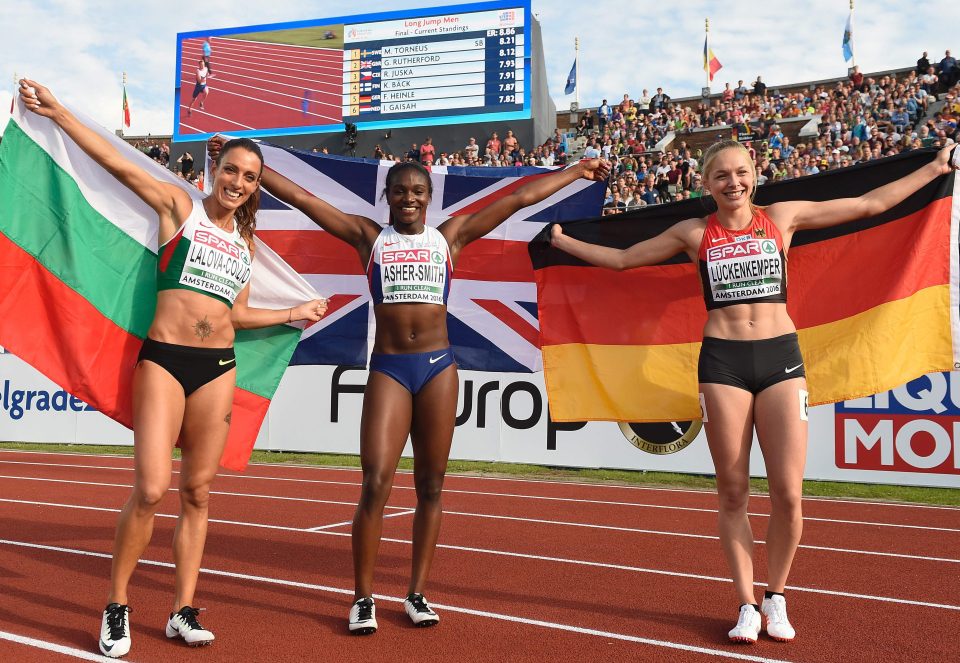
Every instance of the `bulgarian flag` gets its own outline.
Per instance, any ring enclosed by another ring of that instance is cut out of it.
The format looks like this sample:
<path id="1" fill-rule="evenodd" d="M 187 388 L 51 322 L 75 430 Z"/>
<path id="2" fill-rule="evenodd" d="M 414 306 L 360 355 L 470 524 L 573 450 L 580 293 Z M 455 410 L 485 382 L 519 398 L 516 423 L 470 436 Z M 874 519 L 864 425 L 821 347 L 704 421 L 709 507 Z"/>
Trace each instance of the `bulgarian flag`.
<path id="1" fill-rule="evenodd" d="M 862 397 L 892 389 L 926 373 L 960 368 L 960 242 L 960 199 L 955 195 L 956 173 L 939 178 L 882 215 L 820 230 L 795 233 L 788 257 L 788 311 L 796 325 L 804 358 L 811 405 Z M 700 418 L 697 365 L 706 314 L 697 266 L 683 253 L 657 265 L 620 272 L 594 267 L 549 246 L 547 229 L 529 245 L 536 276 L 544 371 L 552 418 L 556 421 L 682 421 Z M 935 151 L 915 151 L 845 169 L 759 187 L 756 202 L 762 206 L 785 200 L 821 200 L 857 196 L 903 176 L 931 161 Z M 649 207 L 611 217 L 564 224 L 565 234 L 593 243 L 622 249 L 658 234 L 681 220 L 709 214 L 707 198 Z"/>
<path id="2" fill-rule="evenodd" d="M 123 118 L 124 125 L 129 128 L 130 126 L 130 109 L 127 95 L 125 85 L 123 87 L 123 100 L 122 104 Z"/>
<path id="3" fill-rule="evenodd" d="M 155 311 L 158 221 L 154 211 L 93 161 L 51 121 L 26 110 L 18 103 L 0 142 L 0 343 L 72 394 L 124 425 L 132 425 L 132 370 Z M 229 440 L 220 464 L 238 471 L 246 466 L 264 416 L 302 332 L 303 322 L 237 333 L 235 345 L 238 369 Z M 313 289 L 267 246 L 257 242 L 249 305 L 268 308 L 286 308 L 317 297 Z M 204 195 L 115 136 L 79 115 L 82 121 L 116 146 L 122 154 L 157 178 L 180 185 L 195 199 Z"/>

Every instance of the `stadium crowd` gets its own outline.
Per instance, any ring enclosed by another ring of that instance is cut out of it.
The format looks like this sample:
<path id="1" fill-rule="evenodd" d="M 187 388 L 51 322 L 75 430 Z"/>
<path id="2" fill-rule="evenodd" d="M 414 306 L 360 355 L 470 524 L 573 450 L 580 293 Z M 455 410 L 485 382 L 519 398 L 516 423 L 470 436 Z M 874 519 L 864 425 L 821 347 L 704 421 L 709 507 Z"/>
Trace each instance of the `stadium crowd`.
<path id="1" fill-rule="evenodd" d="M 745 143 L 754 159 L 759 184 L 787 180 L 893 155 L 905 150 L 942 145 L 947 138 L 958 140 L 957 125 L 960 114 L 960 68 L 948 49 L 940 63 L 930 63 L 925 52 L 914 71 L 866 78 L 855 66 L 847 79 L 798 91 L 771 92 L 760 76 L 750 85 L 726 83 L 721 94 L 704 101 L 676 103 L 659 87 L 652 96 L 646 88 L 635 100 L 627 93 L 617 105 L 604 100 L 596 110 L 588 109 L 581 116 L 574 135 L 587 141 L 583 156 L 608 158 L 614 164 L 603 213 L 610 214 L 638 207 L 700 196 L 699 150 L 688 145 L 689 135 L 711 127 L 719 130 L 711 138 L 732 137 Z M 402 155 L 388 154 L 377 146 L 372 156 L 379 159 L 416 160 L 428 165 L 509 166 L 527 165 L 553 166 L 566 164 L 569 155 L 567 135 L 558 129 L 544 144 L 526 150 L 508 129 L 502 139 L 496 131 L 482 144 L 472 137 L 463 148 L 439 152 L 429 137 Z M 817 134 L 791 140 L 780 124 L 785 119 L 821 116 Z M 671 131 L 676 137 L 661 153 L 656 148 Z M 928 118 L 928 108 L 938 99 L 945 103 Z"/>
<path id="2" fill-rule="evenodd" d="M 523 147 L 510 129 L 479 139 L 471 136 L 466 145 L 437 147 L 430 136 L 403 153 L 394 154 L 377 145 L 370 156 L 377 159 L 398 161 L 415 160 L 429 166 L 563 166 L 571 156 L 570 138 L 580 139 L 584 157 L 602 157 L 614 163 L 605 201 L 604 214 L 700 196 L 699 150 L 687 142 L 692 133 L 715 128 L 710 138 L 732 137 L 744 143 L 753 155 L 759 184 L 796 178 L 895 154 L 905 150 L 942 145 L 948 137 L 958 141 L 957 126 L 960 116 L 960 65 L 948 49 L 940 62 L 931 62 L 925 51 L 913 71 L 867 78 L 855 66 L 847 79 L 799 91 L 773 92 L 759 76 L 750 85 L 725 83 L 722 93 L 707 100 L 676 102 L 659 86 L 652 95 L 646 88 L 634 99 L 628 93 L 615 105 L 604 99 L 598 108 L 584 110 L 575 129 L 567 133 L 558 128 L 541 146 Z M 188 152 L 171 165 L 169 145 L 163 141 L 148 139 L 134 141 L 133 145 L 186 180 L 202 187 L 202 177 Z M 784 119 L 822 117 L 817 134 L 791 140 L 780 124 Z M 671 131 L 676 137 L 662 152 L 656 148 Z M 928 108 L 939 99 L 943 107 L 928 116 Z"/>

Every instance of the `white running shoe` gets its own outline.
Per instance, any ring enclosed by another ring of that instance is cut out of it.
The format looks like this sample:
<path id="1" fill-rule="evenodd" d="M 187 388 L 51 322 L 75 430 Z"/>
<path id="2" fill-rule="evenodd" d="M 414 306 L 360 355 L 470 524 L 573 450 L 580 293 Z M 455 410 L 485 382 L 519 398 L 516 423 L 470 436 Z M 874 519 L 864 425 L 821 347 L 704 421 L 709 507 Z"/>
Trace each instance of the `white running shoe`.
<path id="1" fill-rule="evenodd" d="M 428 602 L 422 594 L 418 593 L 410 593 L 404 601 L 404 609 L 411 620 L 417 627 L 426 627 L 436 625 L 440 619 L 438 615 L 433 611 Z"/>
<path id="2" fill-rule="evenodd" d="M 111 603 L 104 608 L 99 641 L 99 648 L 103 655 L 112 658 L 118 658 L 127 654 L 131 646 L 131 642 L 128 615 L 131 610 L 128 606 L 115 603 Z"/>
<path id="3" fill-rule="evenodd" d="M 177 612 L 171 614 L 166 626 L 165 633 L 168 638 L 182 637 L 189 646 L 202 646 L 211 644 L 215 638 L 214 634 L 202 627 L 197 619 L 200 610 L 189 606 L 184 606 Z"/>
<path id="4" fill-rule="evenodd" d="M 365 597 L 356 600 L 352 606 L 349 615 L 349 630 L 352 634 L 361 635 L 366 635 L 375 633 L 378 627 L 375 604 L 373 598 L 369 597 Z"/>
<path id="5" fill-rule="evenodd" d="M 731 642 L 753 644 L 757 641 L 761 627 L 761 614 L 750 604 L 743 604 L 740 609 L 738 621 L 735 627 L 729 631 L 728 635 Z"/>
<path id="6" fill-rule="evenodd" d="M 766 629 L 767 633 L 772 639 L 782 642 L 788 642 L 793 640 L 796 634 L 794 629 L 790 623 L 787 616 L 786 603 L 784 596 L 780 595 L 775 595 L 770 598 L 765 598 L 761 606 L 761 611 L 766 619 Z"/>

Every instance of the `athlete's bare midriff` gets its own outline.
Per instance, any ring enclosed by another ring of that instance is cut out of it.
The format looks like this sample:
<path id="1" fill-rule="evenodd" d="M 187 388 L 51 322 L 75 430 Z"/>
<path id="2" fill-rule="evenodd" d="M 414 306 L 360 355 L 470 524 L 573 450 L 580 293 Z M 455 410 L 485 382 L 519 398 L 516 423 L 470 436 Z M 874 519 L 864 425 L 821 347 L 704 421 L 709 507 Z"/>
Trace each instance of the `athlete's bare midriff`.
<path id="1" fill-rule="evenodd" d="M 373 352 L 389 354 L 403 354 L 429 352 L 449 347 L 446 322 L 447 308 L 437 304 L 415 303 L 392 303 L 375 305 L 374 310 L 376 321 L 376 334 Z"/>
<path id="2" fill-rule="evenodd" d="M 235 334 L 231 317 L 231 309 L 223 302 L 210 296 L 187 290 L 161 290 L 157 296 L 157 309 L 148 334 L 152 339 L 166 343 L 188 346 L 210 348 L 224 348 L 233 346 Z"/>
<path id="3" fill-rule="evenodd" d="M 796 328 L 788 314 L 786 303 L 754 303 L 738 304 L 712 310 L 708 312 L 708 319 L 704 329 L 704 336 L 734 340 L 758 340 L 776 337 L 795 332 Z"/>

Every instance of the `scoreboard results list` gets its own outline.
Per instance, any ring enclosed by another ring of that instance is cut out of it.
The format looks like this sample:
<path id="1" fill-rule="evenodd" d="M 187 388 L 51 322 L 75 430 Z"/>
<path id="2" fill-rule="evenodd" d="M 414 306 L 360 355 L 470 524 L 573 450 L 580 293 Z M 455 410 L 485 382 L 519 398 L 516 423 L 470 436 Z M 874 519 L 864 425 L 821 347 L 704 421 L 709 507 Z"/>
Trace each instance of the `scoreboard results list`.
<path id="1" fill-rule="evenodd" d="M 342 121 L 350 123 L 380 122 L 389 124 L 422 117 L 453 116 L 495 113 L 517 113 L 525 110 L 526 52 L 525 9 L 519 7 L 388 20 L 344 25 Z"/>

